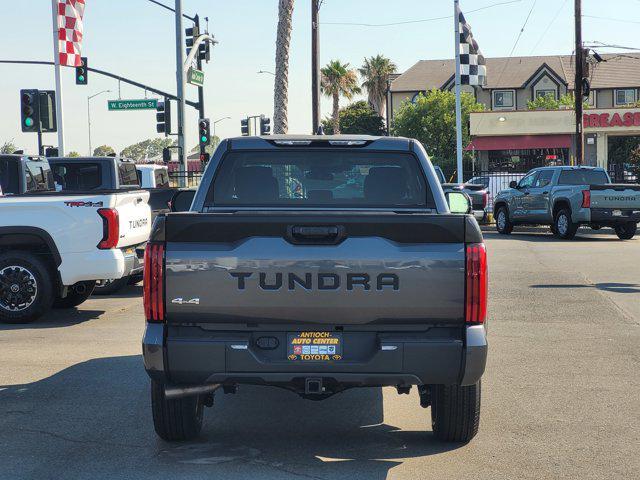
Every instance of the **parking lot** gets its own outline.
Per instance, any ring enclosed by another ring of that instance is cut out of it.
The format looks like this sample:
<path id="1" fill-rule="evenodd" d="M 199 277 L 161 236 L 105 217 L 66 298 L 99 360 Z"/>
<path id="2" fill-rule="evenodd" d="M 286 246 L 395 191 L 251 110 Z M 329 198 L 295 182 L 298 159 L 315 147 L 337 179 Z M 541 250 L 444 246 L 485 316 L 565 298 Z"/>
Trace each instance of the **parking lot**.
<path id="1" fill-rule="evenodd" d="M 490 357 L 483 383 L 483 408 L 479 435 L 469 445 L 441 444 L 432 438 L 429 411 L 419 408 L 417 391 L 399 397 L 394 388 L 346 391 L 323 402 L 306 401 L 287 391 L 264 387 L 241 387 L 237 395 L 216 394 L 215 407 L 207 410 L 203 435 L 197 443 L 169 444 L 157 439 L 152 427 L 147 377 L 142 367 L 140 341 L 144 326 L 140 286 L 132 286 L 113 297 L 94 297 L 75 310 L 56 311 L 33 325 L 0 325 L 0 478 L 83 478 L 247 478 L 380 479 L 412 478 L 462 479 L 637 478 L 640 465 L 640 238 L 623 243 L 607 231 L 580 235 L 574 242 L 559 241 L 542 228 L 506 236 L 485 232 L 490 261 Z"/>

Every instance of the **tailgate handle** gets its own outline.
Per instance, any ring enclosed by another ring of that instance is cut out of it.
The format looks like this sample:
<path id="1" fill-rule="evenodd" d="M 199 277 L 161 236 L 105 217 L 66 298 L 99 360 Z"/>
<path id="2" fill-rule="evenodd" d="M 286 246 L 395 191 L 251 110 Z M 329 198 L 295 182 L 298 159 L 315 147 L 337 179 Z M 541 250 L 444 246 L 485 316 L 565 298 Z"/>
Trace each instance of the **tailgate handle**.
<path id="1" fill-rule="evenodd" d="M 292 229 L 293 236 L 308 238 L 321 238 L 334 237 L 338 235 L 338 226 L 294 226 Z"/>
<path id="2" fill-rule="evenodd" d="M 287 227 L 287 235 L 289 242 L 296 244 L 323 244 L 334 245 L 341 242 L 344 238 L 344 227 L 332 225 L 333 226 L 318 226 L 295 225 Z"/>

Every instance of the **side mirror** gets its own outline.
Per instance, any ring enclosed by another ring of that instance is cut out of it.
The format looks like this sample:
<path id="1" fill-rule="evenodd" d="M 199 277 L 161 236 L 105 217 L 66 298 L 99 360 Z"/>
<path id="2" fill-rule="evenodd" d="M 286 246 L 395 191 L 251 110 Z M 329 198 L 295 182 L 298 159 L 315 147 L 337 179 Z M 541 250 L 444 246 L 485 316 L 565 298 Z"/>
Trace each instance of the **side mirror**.
<path id="1" fill-rule="evenodd" d="M 192 189 L 190 190 L 180 190 L 175 193 L 172 197 L 169 203 L 169 207 L 171 212 L 184 212 L 189 211 L 195 195 L 196 191 Z"/>
<path id="2" fill-rule="evenodd" d="M 509 182 L 509 187 L 513 189 L 517 189 L 518 185 L 518 182 L 514 180 L 513 180 Z"/>
<path id="3" fill-rule="evenodd" d="M 447 192 L 445 195 L 451 213 L 456 214 L 469 214 L 473 212 L 472 207 L 472 203 L 470 197 L 466 193 L 462 192 Z"/>

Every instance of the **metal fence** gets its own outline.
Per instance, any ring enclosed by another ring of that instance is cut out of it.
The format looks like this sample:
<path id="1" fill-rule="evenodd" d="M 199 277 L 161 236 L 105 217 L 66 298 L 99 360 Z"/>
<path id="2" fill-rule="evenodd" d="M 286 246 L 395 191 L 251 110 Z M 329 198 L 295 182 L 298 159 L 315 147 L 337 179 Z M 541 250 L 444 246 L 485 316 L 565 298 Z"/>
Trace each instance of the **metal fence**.
<path id="1" fill-rule="evenodd" d="M 193 171 L 187 172 L 174 171 L 169 173 L 169 182 L 171 187 L 198 187 L 200 183 L 202 176 L 202 172 Z"/>

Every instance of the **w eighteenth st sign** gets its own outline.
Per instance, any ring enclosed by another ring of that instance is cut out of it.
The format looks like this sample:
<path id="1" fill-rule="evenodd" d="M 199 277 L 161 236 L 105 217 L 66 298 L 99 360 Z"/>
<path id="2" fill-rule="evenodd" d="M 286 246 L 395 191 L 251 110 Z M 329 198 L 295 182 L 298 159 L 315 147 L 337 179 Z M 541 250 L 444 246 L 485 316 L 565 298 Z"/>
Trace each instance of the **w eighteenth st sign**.
<path id="1" fill-rule="evenodd" d="M 127 100 L 108 100 L 108 110 L 137 110 L 152 109 L 156 109 L 157 105 L 157 99 L 136 99 L 132 100 L 131 99 Z"/>

